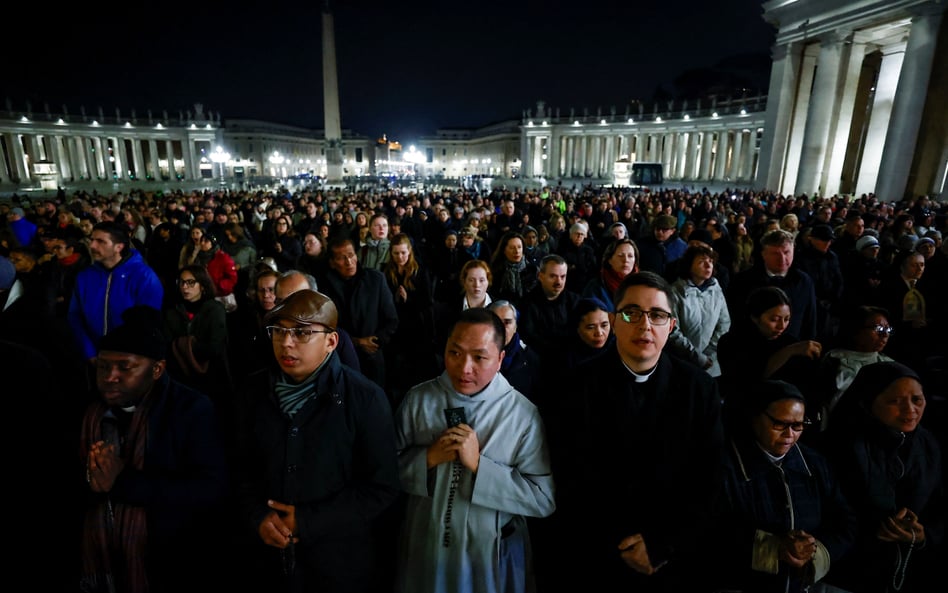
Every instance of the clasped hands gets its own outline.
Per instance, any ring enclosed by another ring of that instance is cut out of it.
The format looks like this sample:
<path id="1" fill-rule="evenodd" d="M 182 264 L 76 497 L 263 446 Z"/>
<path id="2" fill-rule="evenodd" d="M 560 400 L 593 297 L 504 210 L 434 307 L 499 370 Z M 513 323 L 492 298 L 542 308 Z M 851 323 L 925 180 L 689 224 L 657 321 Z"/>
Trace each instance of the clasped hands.
<path id="1" fill-rule="evenodd" d="M 91 490 L 95 492 L 104 493 L 111 491 L 118 476 L 124 468 L 124 462 L 118 455 L 115 444 L 109 444 L 100 440 L 93 444 L 88 451 L 87 459 L 86 478 Z"/>
<path id="2" fill-rule="evenodd" d="M 892 542 L 915 543 L 922 544 L 925 540 L 925 534 L 923 525 L 919 523 L 917 515 L 908 508 L 903 507 L 893 515 L 883 519 L 877 532 L 877 538 L 883 541 Z"/>
<path id="3" fill-rule="evenodd" d="M 780 538 L 779 555 L 779 559 L 786 564 L 795 568 L 802 568 L 815 557 L 818 543 L 815 537 L 803 530 L 792 530 Z"/>
<path id="4" fill-rule="evenodd" d="M 476 473 L 479 463 L 480 454 L 479 449 L 479 442 L 475 431 L 468 424 L 460 424 L 453 427 L 447 428 L 436 441 L 429 445 L 427 452 L 427 465 L 429 469 L 442 463 L 458 461 L 472 472 Z"/>

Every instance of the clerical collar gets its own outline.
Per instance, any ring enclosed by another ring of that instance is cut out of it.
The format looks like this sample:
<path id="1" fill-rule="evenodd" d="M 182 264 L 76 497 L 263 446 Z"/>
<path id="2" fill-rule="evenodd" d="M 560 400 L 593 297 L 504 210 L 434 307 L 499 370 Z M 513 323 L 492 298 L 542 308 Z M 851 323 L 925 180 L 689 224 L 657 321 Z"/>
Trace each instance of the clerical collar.
<path id="1" fill-rule="evenodd" d="M 765 272 L 769 278 L 784 278 L 785 276 L 786 275 L 777 274 L 770 272 L 770 271 L 765 269 Z"/>
<path id="2" fill-rule="evenodd" d="M 756 443 L 758 447 L 765 455 L 774 465 L 779 465 L 786 456 L 786 454 L 779 456 L 779 457 L 772 454 L 759 444 L 761 443 Z"/>
<path id="3" fill-rule="evenodd" d="M 657 365 L 647 372 L 645 373 L 639 373 L 633 370 L 623 361 L 622 362 L 623 365 L 627 370 L 634 378 L 636 383 L 643 383 L 648 381 L 657 368 Z"/>

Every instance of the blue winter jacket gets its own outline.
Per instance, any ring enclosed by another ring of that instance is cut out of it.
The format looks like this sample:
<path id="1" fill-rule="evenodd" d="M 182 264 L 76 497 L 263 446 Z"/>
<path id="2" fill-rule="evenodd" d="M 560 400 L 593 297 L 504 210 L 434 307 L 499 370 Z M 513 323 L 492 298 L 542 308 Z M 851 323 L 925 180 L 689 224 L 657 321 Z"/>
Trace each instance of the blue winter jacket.
<path id="1" fill-rule="evenodd" d="M 163 298 L 163 287 L 158 277 L 136 250 L 131 253 L 110 270 L 98 262 L 79 272 L 69 307 L 68 322 L 86 359 L 97 357 L 99 341 L 109 330 L 122 325 L 122 312 L 135 305 L 148 305 L 161 311 Z"/>

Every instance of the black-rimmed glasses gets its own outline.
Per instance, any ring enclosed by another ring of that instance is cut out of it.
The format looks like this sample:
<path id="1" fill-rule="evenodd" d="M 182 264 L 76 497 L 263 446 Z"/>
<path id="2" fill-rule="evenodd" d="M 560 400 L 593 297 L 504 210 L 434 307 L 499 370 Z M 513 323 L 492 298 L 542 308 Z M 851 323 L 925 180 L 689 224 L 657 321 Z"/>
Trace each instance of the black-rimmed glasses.
<path id="1" fill-rule="evenodd" d="M 763 413 L 770 421 L 774 430 L 781 433 L 789 428 L 792 432 L 799 433 L 803 431 L 806 427 L 811 425 L 812 423 L 809 419 L 805 418 L 802 421 L 788 422 L 780 420 L 772 416 L 765 411 Z"/>
<path id="2" fill-rule="evenodd" d="M 191 279 L 179 279 L 177 283 L 181 286 L 190 287 L 188 288 L 195 286 L 193 285 L 197 284 L 197 280 L 193 278 L 189 278 Z"/>
<path id="3" fill-rule="evenodd" d="M 866 326 L 867 329 L 871 329 L 872 331 L 880 336 L 886 336 L 891 335 L 894 331 L 894 327 L 890 326 L 879 324 L 872 326 Z"/>
<path id="4" fill-rule="evenodd" d="M 660 309 L 646 310 L 635 308 L 631 308 L 618 311 L 617 314 L 622 321 L 630 324 L 640 322 L 643 317 L 647 317 L 649 321 L 652 325 L 661 326 L 667 324 L 672 317 L 671 313 Z"/>
<path id="5" fill-rule="evenodd" d="M 287 335 L 291 336 L 295 342 L 304 344 L 309 342 L 314 334 L 328 334 L 335 333 L 335 330 L 329 329 L 315 329 L 295 327 L 290 328 L 279 326 L 267 326 L 266 329 L 268 335 L 273 341 L 282 342 Z"/>

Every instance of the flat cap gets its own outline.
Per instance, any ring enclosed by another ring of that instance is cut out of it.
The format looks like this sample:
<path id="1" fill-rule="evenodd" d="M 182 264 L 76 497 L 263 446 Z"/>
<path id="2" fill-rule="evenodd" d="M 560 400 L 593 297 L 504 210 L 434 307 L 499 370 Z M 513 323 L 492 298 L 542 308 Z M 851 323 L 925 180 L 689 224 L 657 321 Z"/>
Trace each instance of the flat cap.
<path id="1" fill-rule="evenodd" d="M 316 291 L 305 289 L 291 294 L 265 316 L 265 322 L 270 323 L 283 319 L 293 321 L 299 324 L 306 325 L 319 324 L 335 331 L 338 321 L 338 311 L 332 300 L 324 294 Z"/>
<path id="2" fill-rule="evenodd" d="M 658 229 L 677 229 L 677 219 L 670 215 L 661 215 L 656 218 L 654 222 L 653 228 Z"/>

